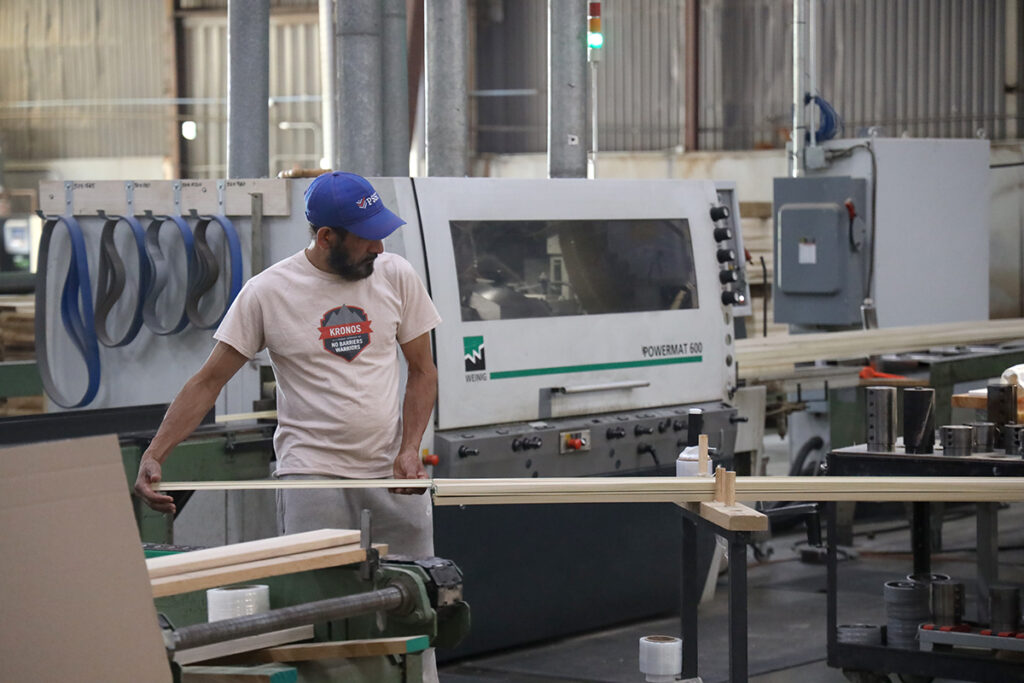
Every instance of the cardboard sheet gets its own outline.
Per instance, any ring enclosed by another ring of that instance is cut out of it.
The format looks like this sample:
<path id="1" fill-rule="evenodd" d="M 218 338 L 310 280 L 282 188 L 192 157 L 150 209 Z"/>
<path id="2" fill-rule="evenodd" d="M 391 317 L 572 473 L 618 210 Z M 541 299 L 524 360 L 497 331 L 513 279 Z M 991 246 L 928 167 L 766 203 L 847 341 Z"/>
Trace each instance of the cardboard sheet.
<path id="1" fill-rule="evenodd" d="M 145 562 L 115 435 L 0 448 L 0 590 L 0 681 L 103 681 L 107 683 L 155 683 L 172 680 L 160 635 Z"/>

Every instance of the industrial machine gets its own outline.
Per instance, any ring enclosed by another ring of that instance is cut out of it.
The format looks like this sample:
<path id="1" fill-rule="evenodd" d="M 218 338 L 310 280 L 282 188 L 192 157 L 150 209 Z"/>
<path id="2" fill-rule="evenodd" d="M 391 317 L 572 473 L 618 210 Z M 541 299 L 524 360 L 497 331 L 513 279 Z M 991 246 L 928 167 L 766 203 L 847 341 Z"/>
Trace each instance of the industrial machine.
<path id="1" fill-rule="evenodd" d="M 379 178 L 372 181 L 385 204 L 409 223 L 387 239 L 384 247 L 407 258 L 424 280 L 444 321 L 432 335 L 440 382 L 437 410 L 425 442 L 438 458 L 432 474 L 439 477 L 530 477 L 672 474 L 677 453 L 704 432 L 718 462 L 731 462 L 741 417 L 730 401 L 737 389 L 733 351 L 734 317 L 749 302 L 734 186 L 707 181 L 513 180 L 450 178 Z M 680 518 L 673 506 L 622 504 L 435 510 L 435 551 L 456 561 L 468 577 L 465 593 L 476 614 L 472 634 L 450 657 L 514 645 L 674 610 L 679 589 Z M 231 253 L 240 252 L 245 277 L 305 247 L 310 235 L 301 210 L 304 179 L 129 183 L 42 183 L 44 214 L 77 216 L 89 253 L 99 247 L 101 229 L 114 216 L 151 214 L 148 229 L 177 273 L 165 279 L 161 317 L 172 319 L 189 287 L 177 221 L 220 228 L 204 235 L 224 274 L 198 303 L 200 318 L 209 319 L 230 300 Z M 144 327 L 129 345 L 99 348 L 97 365 L 116 368 L 116 376 L 103 375 L 90 407 L 109 408 L 166 403 L 214 345 L 210 333 L 193 325 L 176 334 L 155 334 Z M 164 478 L 194 479 L 211 468 L 241 477 L 270 474 L 268 425 L 203 427 L 204 458 L 170 458 Z M 46 313 L 50 340 L 44 348 L 54 376 L 76 396 L 91 382 L 75 347 L 61 335 L 61 310 L 51 305 Z M 230 381 L 215 407 L 218 414 L 248 412 L 272 380 L 259 357 Z M 206 504 L 198 493 L 176 522 L 175 541 L 188 542 L 189 529 L 210 528 L 211 515 L 224 516 L 224 496 Z M 251 530 L 273 514 L 272 498 L 252 495 L 226 514 Z M 129 300 L 114 303 L 107 324 L 125 327 L 132 314 Z M 128 296 L 142 296 L 138 264 L 126 256 Z M 144 528 L 166 532 L 166 522 L 140 509 Z M 145 448 L 145 436 L 126 448 L 126 470 Z M 43 296 L 58 302 L 61 281 L 51 275 Z M 51 248 L 51 273 L 67 257 L 67 246 Z M 127 255 L 135 249 L 122 235 L 119 248 Z M 238 235 L 234 246 L 225 223 Z M 708 536 L 701 554 L 710 556 Z"/>

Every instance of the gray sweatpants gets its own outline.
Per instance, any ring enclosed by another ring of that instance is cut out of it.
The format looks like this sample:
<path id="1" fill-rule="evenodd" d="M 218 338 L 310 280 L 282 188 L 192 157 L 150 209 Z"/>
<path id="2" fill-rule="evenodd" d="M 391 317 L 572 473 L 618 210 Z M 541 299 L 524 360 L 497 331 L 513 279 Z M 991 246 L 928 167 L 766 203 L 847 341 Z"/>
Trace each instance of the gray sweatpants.
<path id="1" fill-rule="evenodd" d="M 280 533 L 291 534 L 324 528 L 359 529 L 362 509 L 371 510 L 371 526 L 373 542 L 388 544 L 388 553 L 412 556 L 416 558 L 434 556 L 431 498 L 427 493 L 420 495 L 405 495 L 393 494 L 384 489 L 277 489 L 277 506 Z M 438 681 L 434 648 L 429 648 L 423 655 L 424 683 L 434 683 Z M 282 480 L 309 479 L 323 479 L 321 475 L 282 475 Z"/>

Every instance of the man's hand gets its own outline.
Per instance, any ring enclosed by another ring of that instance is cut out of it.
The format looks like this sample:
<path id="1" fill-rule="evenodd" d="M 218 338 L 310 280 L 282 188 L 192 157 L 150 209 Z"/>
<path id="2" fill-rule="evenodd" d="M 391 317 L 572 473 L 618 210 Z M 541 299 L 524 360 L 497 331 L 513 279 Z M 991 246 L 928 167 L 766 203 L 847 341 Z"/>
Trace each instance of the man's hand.
<path id="1" fill-rule="evenodd" d="M 153 510 L 164 513 L 174 513 L 176 509 L 173 498 L 168 495 L 159 493 L 153 490 L 152 485 L 161 481 L 161 464 L 154 459 L 144 457 L 141 462 L 136 482 L 134 488 L 135 494 L 141 498 Z"/>
<path id="2" fill-rule="evenodd" d="M 399 452 L 395 459 L 393 466 L 394 479 L 427 479 L 428 477 L 418 452 L 414 449 L 404 449 Z M 426 488 L 399 488 L 389 489 L 390 492 L 400 494 L 423 494 Z"/>

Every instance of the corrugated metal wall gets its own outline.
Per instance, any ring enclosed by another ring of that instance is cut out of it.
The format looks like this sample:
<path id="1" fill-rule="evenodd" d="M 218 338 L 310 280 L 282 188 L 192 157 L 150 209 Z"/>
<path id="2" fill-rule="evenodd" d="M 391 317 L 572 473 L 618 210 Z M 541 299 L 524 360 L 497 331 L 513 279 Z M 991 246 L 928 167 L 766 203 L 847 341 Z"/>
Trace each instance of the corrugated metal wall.
<path id="1" fill-rule="evenodd" d="M 844 119 L 848 136 L 875 125 L 891 136 L 972 137 L 980 132 L 991 139 L 1001 139 L 1024 132 L 1019 112 L 1012 126 L 1003 85 L 1006 81 L 1006 0 L 819 0 L 817 57 L 820 91 Z M 709 150 L 781 147 L 785 143 L 791 118 L 791 2 L 780 0 L 701 0 L 699 35 L 698 147 Z M 685 2 L 681 0 L 603 0 L 603 24 L 606 40 L 598 77 L 599 148 L 606 150 L 639 151 L 673 148 L 683 140 L 685 103 Z M 475 141 L 479 152 L 540 152 L 546 149 L 546 0 L 480 0 L 477 4 L 476 89 L 528 88 L 537 95 L 480 99 L 475 122 Z M 1016 35 L 1019 50 L 1020 27 L 1009 27 Z"/>
<path id="2" fill-rule="evenodd" d="M 321 156 L 322 140 L 317 22 L 316 13 L 271 15 L 269 92 L 271 97 L 269 143 L 271 175 L 293 166 L 316 167 Z M 184 177 L 222 177 L 226 174 L 227 116 L 227 16 L 200 14 L 184 18 L 182 27 L 183 63 L 182 96 L 188 98 L 198 98 L 207 103 L 182 106 L 182 117 L 197 123 L 197 138 L 185 142 L 182 154 L 182 173 Z"/>
<path id="3" fill-rule="evenodd" d="M 168 95 L 168 75 L 172 67 L 165 49 L 166 10 L 164 0 L 1 0 L 0 5 L 0 133 L 6 158 L 37 159 L 102 156 L 165 155 L 170 139 L 169 106 L 158 101 Z"/>
<path id="4" fill-rule="evenodd" d="M 197 139 L 183 143 L 182 175 L 215 176 L 225 173 L 226 0 L 181 0 L 181 96 L 211 98 L 202 104 L 172 105 L 174 74 L 169 54 L 172 41 L 166 0 L 1 0 L 0 11 L 0 140 L 9 159 L 152 155 L 174 155 L 182 118 L 198 122 Z M 878 125 L 889 135 L 973 137 L 980 128 L 992 140 L 1024 134 L 1024 95 L 1003 93 L 1004 83 L 1020 83 L 1022 60 L 1017 56 L 1017 73 L 1006 75 L 1008 5 L 1016 9 L 1013 50 L 1020 50 L 1024 0 L 840 0 L 820 3 L 818 55 L 820 91 L 845 118 L 847 134 Z M 785 143 L 790 117 L 790 2 L 783 0 L 700 0 L 699 149 L 778 147 Z M 599 144 L 602 150 L 643 151 L 675 148 L 683 139 L 685 109 L 685 0 L 602 0 L 606 41 L 598 74 Z M 543 152 L 546 147 L 547 0 L 469 0 L 471 11 L 473 117 L 470 143 L 476 153 Z M 317 164 L 321 136 L 315 0 L 273 0 L 271 51 L 271 170 Z M 1012 96 L 1016 112 L 1006 106 Z"/>
<path id="5" fill-rule="evenodd" d="M 844 118 L 847 136 L 876 125 L 887 135 L 907 134 L 916 137 L 973 137 L 980 132 L 991 139 L 1007 138 L 1009 118 L 1005 93 L 1006 5 L 1002 0 L 845 0 L 841 2 L 820 2 L 816 25 L 818 29 L 817 60 L 820 92 Z M 742 149 L 779 146 L 784 142 L 791 112 L 791 3 L 774 0 L 702 0 L 701 19 L 700 146 L 705 149 Z"/>

